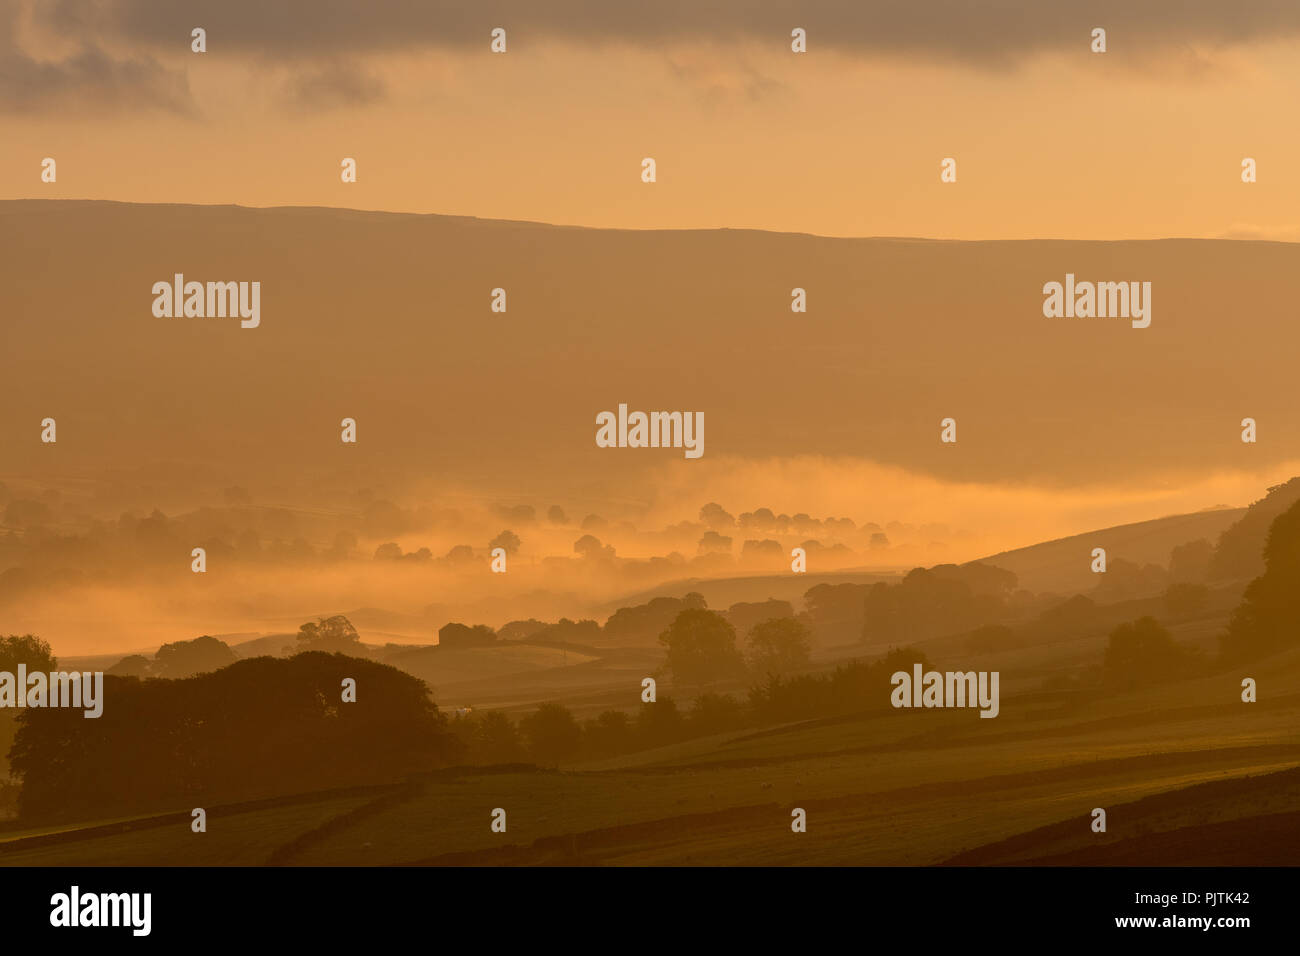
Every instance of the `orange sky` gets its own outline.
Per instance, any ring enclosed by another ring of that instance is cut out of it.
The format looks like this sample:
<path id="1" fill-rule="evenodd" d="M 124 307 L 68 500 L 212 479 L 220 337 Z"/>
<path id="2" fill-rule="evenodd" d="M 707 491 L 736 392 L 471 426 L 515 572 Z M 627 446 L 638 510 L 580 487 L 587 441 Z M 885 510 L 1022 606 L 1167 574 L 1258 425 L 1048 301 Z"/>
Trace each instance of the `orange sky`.
<path id="1" fill-rule="evenodd" d="M 128 14 L 151 3 L 107 3 L 122 22 L 55 28 L 25 2 L 7 3 L 14 25 L 8 49 L 35 77 L 2 90 L 0 198 L 90 198 L 135 201 L 339 206 L 634 228 L 745 227 L 835 235 L 907 235 L 960 238 L 1066 237 L 1092 239 L 1243 236 L 1300 240 L 1300 194 L 1292 183 L 1300 162 L 1300 127 L 1288 120 L 1300 75 L 1295 36 L 1231 36 L 1229 13 L 1160 48 L 1158 25 L 1112 26 L 1107 54 L 1089 53 L 1087 27 L 1053 24 L 1041 50 L 1019 38 L 1009 51 L 925 49 L 926 42 L 957 44 L 940 18 L 907 56 L 830 40 L 810 26 L 809 54 L 792 54 L 785 35 L 674 30 L 649 38 L 645 26 L 606 24 L 597 39 L 565 35 L 563 23 L 514 29 L 506 55 L 488 53 L 488 20 L 466 28 L 471 39 L 438 46 L 361 35 L 356 43 L 305 33 L 300 47 L 247 50 L 264 22 L 212 30 L 207 54 L 191 54 L 185 16 L 166 32 L 134 26 Z M 93 67 L 67 67 L 91 44 L 112 62 L 153 64 L 163 92 L 132 88 L 129 72 L 98 79 Z M 346 155 L 359 162 L 359 182 L 341 184 L 338 163 Z M 47 155 L 58 160 L 58 183 L 40 183 L 40 161 Z M 659 163 L 657 184 L 640 182 L 640 161 L 649 155 Z M 958 183 L 939 183 L 939 161 L 957 158 Z M 1239 181 L 1243 156 L 1259 162 L 1259 183 Z M 42 81 L 35 64 L 66 66 Z"/>

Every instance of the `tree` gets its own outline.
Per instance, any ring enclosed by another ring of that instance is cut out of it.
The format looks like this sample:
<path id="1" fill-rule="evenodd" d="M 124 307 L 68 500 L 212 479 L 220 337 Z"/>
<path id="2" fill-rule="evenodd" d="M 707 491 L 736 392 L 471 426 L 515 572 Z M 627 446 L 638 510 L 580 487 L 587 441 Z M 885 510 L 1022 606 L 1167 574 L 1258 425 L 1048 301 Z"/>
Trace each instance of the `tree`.
<path id="1" fill-rule="evenodd" d="M 242 660 L 220 670 L 181 680 L 150 680 L 105 676 L 103 690 L 106 705 L 100 718 L 88 721 L 76 707 L 27 709 L 12 750 L 13 769 L 23 776 L 19 815 L 34 818 L 82 818 L 219 804 L 315 790 L 394 783 L 459 758 L 456 745 L 424 682 L 391 666 L 343 655 L 306 652 L 287 658 L 260 657 Z M 356 680 L 357 702 L 343 702 L 340 691 L 345 678 Z"/>
<path id="2" fill-rule="evenodd" d="M 530 505 L 518 505 L 514 506 L 500 505 L 493 508 L 494 513 L 505 520 L 520 525 L 529 525 L 536 522 L 536 509 Z"/>
<path id="3" fill-rule="evenodd" d="M 501 641 L 524 641 L 547 629 L 549 625 L 544 622 L 531 618 L 526 620 L 517 620 L 509 622 L 498 629 L 497 636 Z"/>
<path id="4" fill-rule="evenodd" d="M 1280 485 L 1270 487 L 1265 497 L 1253 503 L 1239 520 L 1220 535 L 1209 569 L 1209 578 L 1216 580 L 1230 579 L 1247 580 L 1253 579 L 1265 572 L 1263 553 L 1274 521 L 1300 500 L 1300 475 Z"/>
<path id="5" fill-rule="evenodd" d="M 681 611 L 692 608 L 704 608 L 706 604 L 703 596 L 696 592 L 690 592 L 679 599 L 667 596 L 654 598 L 646 604 L 620 608 L 606 620 L 603 631 L 605 639 L 636 643 L 653 644 L 661 633 L 670 626 Z"/>
<path id="6" fill-rule="evenodd" d="M 6 506 L 4 514 L 4 524 L 13 527 L 29 529 L 41 526 L 50 522 L 53 517 L 52 510 L 45 504 L 36 500 L 15 499 Z"/>
<path id="7" fill-rule="evenodd" d="M 972 594 L 981 595 L 990 595 L 1005 599 L 1015 591 L 1019 580 L 1013 572 L 999 567 L 981 562 L 971 562 L 960 566 L 946 565 L 935 566 L 934 571 L 950 574 L 968 585 Z"/>
<path id="8" fill-rule="evenodd" d="M 810 658 L 810 631 L 806 626 L 792 618 L 773 618 L 755 625 L 750 631 L 747 639 L 750 665 L 755 672 L 762 675 L 786 675 L 806 667 Z"/>
<path id="9" fill-rule="evenodd" d="M 864 639 L 864 624 L 865 602 L 869 589 L 869 585 L 845 584 L 821 584 L 809 589 L 804 595 L 804 604 L 807 609 L 810 624 L 818 642 L 822 644 L 847 643 Z"/>
<path id="10" fill-rule="evenodd" d="M 317 622 L 307 622 L 300 626 L 297 636 L 299 650 L 306 650 L 343 653 L 357 655 L 363 654 L 364 650 L 358 633 L 347 617 L 342 615 L 337 615 L 327 618 L 319 618 Z"/>
<path id="11" fill-rule="evenodd" d="M 610 756 L 623 753 L 631 749 L 632 739 L 632 724 L 630 716 L 624 711 L 604 711 L 596 717 L 583 722 L 583 731 L 586 750 L 595 756 Z"/>
<path id="12" fill-rule="evenodd" d="M 446 563 L 457 566 L 463 566 L 471 563 L 475 561 L 475 556 L 472 547 L 468 545 L 456 545 L 451 548 L 443 559 Z"/>
<path id="13" fill-rule="evenodd" d="M 1169 566 L 1170 580 L 1177 583 L 1186 582 L 1201 582 L 1207 578 L 1214 555 L 1214 548 L 1208 539 L 1204 538 L 1176 546 L 1170 551 Z"/>
<path id="14" fill-rule="evenodd" d="M 1170 634 L 1160 623 L 1150 616 L 1145 616 L 1134 621 L 1121 624 L 1111 632 L 1103 661 L 1103 678 L 1106 684 L 1126 688 L 1143 683 L 1151 683 L 1178 678 L 1186 675 L 1192 670 L 1196 660 L 1193 654 L 1175 642 Z"/>
<path id="15" fill-rule="evenodd" d="M 734 628 L 725 618 L 715 612 L 698 608 L 690 608 L 679 613 L 670 626 L 660 635 L 659 642 L 667 648 L 667 666 L 675 680 L 685 685 L 705 685 L 734 676 L 743 669 L 743 661 L 736 647 Z"/>
<path id="16" fill-rule="evenodd" d="M 1232 615 L 1227 633 L 1220 641 L 1224 659 L 1235 661 L 1271 654 L 1295 645 L 1300 628 L 1300 530 L 1300 502 L 1296 502 L 1272 522 L 1263 552 L 1264 572 L 1247 586 L 1241 603 Z"/>
<path id="17" fill-rule="evenodd" d="M 514 555 L 518 550 L 521 544 L 519 537 L 512 531 L 507 529 L 501 532 L 489 542 L 488 547 L 490 549 L 502 548 L 510 555 Z"/>
<path id="18" fill-rule="evenodd" d="M 769 599 L 762 602 L 739 602 L 731 605 L 727 610 L 725 616 L 739 634 L 748 634 L 757 624 L 777 618 L 795 618 L 795 612 L 790 602 L 777 599 Z"/>
<path id="19" fill-rule="evenodd" d="M 0 636 L 0 671 L 16 674 L 18 664 L 25 664 L 29 672 L 49 672 L 56 669 L 57 663 L 49 644 L 33 634 L 19 635 Z M 0 712 L 0 779 L 8 774 L 7 756 L 14 742 L 18 727 L 18 715 L 25 711 L 4 707 Z"/>
<path id="20" fill-rule="evenodd" d="M 1167 585 L 1168 574 L 1164 568 L 1153 563 L 1141 565 L 1127 559 L 1116 557 L 1109 560 L 1106 573 L 1095 575 L 1099 579 L 1094 592 L 1102 603 L 1114 603 L 1162 593 Z"/>
<path id="21" fill-rule="evenodd" d="M 351 557 L 358 547 L 358 540 L 355 534 L 346 530 L 340 530 L 335 536 L 332 548 L 326 553 L 331 560 L 345 560 Z"/>
<path id="22" fill-rule="evenodd" d="M 775 561 L 784 559 L 786 553 L 779 541 L 772 539 L 750 539 L 743 542 L 741 552 L 741 561 Z"/>
<path id="23" fill-rule="evenodd" d="M 545 766 L 554 766 L 576 753 L 581 743 L 581 727 L 568 708 L 552 701 L 541 705 L 538 710 L 521 720 L 520 729 L 527 743 L 528 750 L 534 761 Z"/>
<path id="24" fill-rule="evenodd" d="M 518 728 L 503 711 L 493 710 L 485 713 L 477 721 L 471 740 L 471 755 L 475 762 L 486 764 L 499 764 L 521 762 L 524 757 L 524 751 Z"/>
<path id="25" fill-rule="evenodd" d="M 585 534 L 574 543 L 574 552 L 588 559 L 612 559 L 615 555 L 615 549 L 611 546 L 603 545 L 599 539 L 591 534 Z"/>
<path id="26" fill-rule="evenodd" d="M 0 637 L 0 671 L 15 672 L 19 663 L 26 664 L 28 671 L 48 671 L 56 669 L 57 663 L 49 643 L 32 634 Z"/>
<path id="27" fill-rule="evenodd" d="M 174 678 L 184 678 L 199 673 L 214 671 L 233 663 L 239 658 L 224 641 L 205 635 L 189 641 L 181 641 L 164 644 L 159 648 L 150 671 L 151 676 Z"/>
<path id="28" fill-rule="evenodd" d="M 701 555 L 710 554 L 730 554 L 734 542 L 732 537 L 723 535 L 713 529 L 704 532 L 697 546 L 697 553 Z"/>
<path id="29" fill-rule="evenodd" d="M 152 675 L 153 663 L 149 658 L 143 655 L 127 655 L 106 670 L 105 675 L 145 678 Z"/>
<path id="30" fill-rule="evenodd" d="M 735 526 L 735 518 L 718 504 L 712 502 L 703 506 L 699 513 L 699 520 L 711 529 L 717 531 L 729 529 Z"/>
<path id="31" fill-rule="evenodd" d="M 673 698 L 666 695 L 660 695 L 654 703 L 642 703 L 636 718 L 635 733 L 641 747 L 656 747 L 674 743 L 682 739 L 686 733 L 684 720 Z"/>
<path id="32" fill-rule="evenodd" d="M 497 635 L 490 627 L 481 624 L 470 626 L 455 622 L 450 622 L 438 630 L 438 647 L 453 649 L 459 649 L 486 646 L 496 643 Z"/>

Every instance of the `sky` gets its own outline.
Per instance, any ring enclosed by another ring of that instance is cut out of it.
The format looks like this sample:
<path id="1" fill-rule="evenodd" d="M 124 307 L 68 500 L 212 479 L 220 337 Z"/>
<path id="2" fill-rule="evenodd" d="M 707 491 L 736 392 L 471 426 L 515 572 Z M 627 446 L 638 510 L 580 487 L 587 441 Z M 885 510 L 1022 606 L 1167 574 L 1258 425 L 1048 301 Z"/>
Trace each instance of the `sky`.
<path id="1" fill-rule="evenodd" d="M 496 228 L 501 260 L 457 224 L 387 219 L 366 249 L 351 248 L 322 222 L 282 224 L 234 244 L 219 210 L 11 209 L 7 281 L 11 371 L 7 426 L 50 460 L 32 425 L 58 406 L 62 479 L 69 487 L 94 471 L 70 458 L 121 437 L 114 423 L 168 454 L 167 423 L 211 448 L 231 434 L 335 453 L 338 411 L 278 399 L 301 391 L 279 358 L 304 352 L 349 362 L 357 385 L 346 414 L 365 401 L 366 453 L 401 447 L 404 436 L 453 433 L 431 391 L 479 368 L 463 359 L 500 346 L 477 322 L 412 322 L 405 307 L 435 289 L 443 316 L 484 316 L 492 272 L 512 262 L 510 317 L 514 387 L 482 398 L 467 434 L 557 434 L 558 487 L 582 455 L 593 455 L 592 414 L 625 399 L 631 370 L 653 377 L 640 393 L 681 408 L 709 408 L 708 460 L 648 472 L 634 491 L 582 462 L 580 488 L 609 502 L 563 502 L 579 515 L 633 498 L 647 529 L 694 517 L 701 503 L 951 526 L 942 559 L 962 560 L 1093 528 L 1253 500 L 1298 471 L 1280 348 L 1259 349 L 1257 333 L 1286 344 L 1290 247 L 1232 244 L 1227 252 L 1119 246 L 1081 250 L 960 247 L 961 277 L 881 271 L 884 258 L 788 238 L 764 254 L 798 259 L 800 279 L 754 268 L 739 245 L 771 236 L 604 236 Z M 322 206 L 624 229 L 754 229 L 845 237 L 1120 240 L 1177 237 L 1300 241 L 1299 2 L 1290 0 L 686 0 L 193 0 L 0 0 L 0 197 L 254 206 Z M 213 629 L 277 628 L 330 608 L 427 605 L 425 584 L 388 586 L 384 567 L 373 590 L 338 591 L 307 576 L 291 602 L 264 581 L 246 604 L 223 592 L 120 591 L 25 606 L 29 626 L 65 647 L 142 646 Z M 207 338 L 209 326 L 150 324 L 147 292 L 178 249 L 197 268 L 266 266 L 268 321 L 255 338 Z M 1044 323 L 1039 288 L 1078 265 L 1065 251 L 1098 265 L 1139 260 L 1162 278 L 1152 332 Z M 956 405 L 964 451 L 1009 441 L 1003 473 L 888 454 L 911 440 L 940 455 L 936 425 Z M 354 319 L 386 296 L 399 349 L 357 352 Z M 1158 470 L 1158 456 L 1096 456 L 1120 432 L 1154 448 L 1212 448 L 1191 465 Z M 608 301 L 657 335 L 650 344 L 610 333 L 574 351 L 565 339 L 603 321 Z M 1010 364 L 1003 394 L 970 362 L 932 388 L 944 354 L 978 355 L 994 346 Z M 528 473 L 501 469 L 502 486 L 472 490 L 546 505 L 536 457 Z M 696 369 L 719 366 L 754 391 L 781 380 L 766 408 L 730 385 L 700 399 Z M 815 288 L 807 340 L 790 349 L 787 289 L 797 281 Z M 232 463 L 257 500 L 282 504 L 259 453 Z M 836 408 L 812 429 L 795 413 L 802 384 L 781 379 L 786 361 L 807 378 L 807 409 Z M 274 279 L 343 260 L 363 264 L 289 286 Z M 1179 398 L 1213 373 L 1221 410 Z M 1236 438 L 1247 412 L 1263 421 L 1262 456 Z M 900 315 L 925 315 L 943 334 L 898 332 Z M 106 635 L 91 624 L 111 615 L 152 628 Z M 617 540 L 621 555 L 647 558 L 670 544 Z M 1009 478 L 1054 456 L 1069 458 L 1066 471 Z M 98 229 L 125 218 L 145 224 L 107 244 Z M 9 457 L 0 476 L 24 495 L 27 472 Z M 110 455 L 166 487 L 124 444 Z M 1120 415 L 1090 400 L 1093 386 L 1135 409 Z M 541 356 L 579 369 L 561 389 Z M 177 380 L 214 401 L 174 401 Z M 649 291 L 630 240 L 657 271 Z M 1087 441 L 1094 453 L 1076 469 L 1071 442 Z M 679 359 L 676 342 L 694 342 L 696 366 Z M 356 159 L 357 182 L 341 181 L 342 159 Z M 1242 182 L 1243 158 L 1256 160 L 1258 182 Z M 956 160 L 956 183 L 940 181 L 944 159 Z M 505 29 L 506 53 L 491 52 L 493 29 Z M 806 30 L 807 53 L 790 49 L 794 29 Z M 57 181 L 42 182 L 44 158 L 57 161 Z M 656 160 L 656 182 L 641 181 L 644 158 Z M 1106 30 L 1106 53 L 1092 52 L 1094 29 Z M 706 323 L 691 309 L 726 302 Z M 193 29 L 205 30 L 206 52 L 192 51 Z"/>
<path id="2" fill-rule="evenodd" d="M 2 0 L 0 12 L 0 198 L 108 199 L 135 202 L 319 205 L 621 228 L 750 228 L 841 236 L 919 236 L 957 239 L 1226 237 L 1300 240 L 1300 193 L 1291 185 L 1300 161 L 1300 127 L 1289 119 L 1300 85 L 1300 5 L 1293 2 L 1052 2 L 754 2 L 615 4 L 593 1 L 460 3 L 376 0 L 363 6 L 340 2 L 104 0 L 87 3 Z M 1241 182 L 1242 158 L 1258 161 L 1258 183 Z M 340 182 L 342 158 L 357 160 L 357 183 Z M 1093 27 L 1107 29 L 1107 53 L 1091 53 Z M 494 27 L 506 29 L 507 53 L 489 51 Z M 207 53 L 190 51 L 194 27 L 207 30 Z M 956 159 L 957 182 L 940 182 L 940 162 Z M 807 30 L 807 53 L 792 53 L 790 32 Z M 45 156 L 57 160 L 57 182 L 40 181 Z M 656 160 L 657 182 L 640 181 L 644 157 Z"/>

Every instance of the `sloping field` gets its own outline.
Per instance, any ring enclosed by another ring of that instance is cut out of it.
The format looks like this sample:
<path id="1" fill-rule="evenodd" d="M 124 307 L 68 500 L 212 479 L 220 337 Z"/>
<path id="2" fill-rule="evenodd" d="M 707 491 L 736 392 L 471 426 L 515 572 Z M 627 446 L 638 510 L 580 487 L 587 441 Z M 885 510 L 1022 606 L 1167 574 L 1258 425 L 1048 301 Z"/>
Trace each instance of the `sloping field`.
<path id="1" fill-rule="evenodd" d="M 0 852 L 0 863 L 273 863 L 302 865 L 567 863 L 668 865 L 695 864 L 928 865 L 1017 837 L 1014 859 L 1044 860 L 1087 851 L 1090 862 L 1108 862 L 1107 847 L 1116 846 L 1114 862 L 1160 862 L 1136 852 L 1128 841 L 1182 828 L 1274 815 L 1295 810 L 1293 777 L 1265 776 L 1300 767 L 1300 653 L 1289 653 L 1248 669 L 1259 685 L 1258 703 L 1240 702 L 1240 674 L 1226 672 L 1189 681 L 1148 685 L 1129 693 L 1020 691 L 1010 679 L 1003 688 L 1000 717 L 982 720 L 974 710 L 878 710 L 840 719 L 811 721 L 708 738 L 607 762 L 547 771 L 520 767 L 439 772 L 404 788 L 382 788 L 370 796 L 213 815 L 207 834 L 193 835 L 184 821 L 117 834 L 62 834 L 56 842 Z M 1175 862 L 1200 863 L 1193 841 L 1167 837 Z M 1108 833 L 1098 840 L 1089 828 L 1092 808 L 1108 808 Z M 1244 842 L 1238 855 L 1219 846 L 1216 861 L 1254 863 Z M 799 807 L 807 812 L 807 833 L 791 832 L 791 811 Z M 492 832 L 492 813 L 506 811 L 507 832 Z M 1125 808 L 1158 794 L 1170 802 L 1141 804 L 1138 813 Z M 1212 807 L 1195 794 L 1216 793 Z M 1002 851 L 980 850 L 1001 863 Z M 1219 790 L 1187 790 L 1216 782 Z M 1022 835 L 1043 828 L 1048 837 Z"/>
<path id="2" fill-rule="evenodd" d="M 996 554 L 979 560 L 1012 571 L 1017 575 L 1019 586 L 1035 592 L 1054 592 L 1067 593 L 1088 591 L 1096 586 L 1096 576 L 1090 571 L 1090 554 L 1094 547 L 1106 548 L 1109 561 L 1120 558 L 1140 564 L 1153 563 L 1167 566 L 1170 552 L 1174 547 L 1203 538 L 1214 544 L 1222 533 L 1245 514 L 1246 508 L 1224 508 L 1213 510 L 1172 516 L 1092 531 Z"/>

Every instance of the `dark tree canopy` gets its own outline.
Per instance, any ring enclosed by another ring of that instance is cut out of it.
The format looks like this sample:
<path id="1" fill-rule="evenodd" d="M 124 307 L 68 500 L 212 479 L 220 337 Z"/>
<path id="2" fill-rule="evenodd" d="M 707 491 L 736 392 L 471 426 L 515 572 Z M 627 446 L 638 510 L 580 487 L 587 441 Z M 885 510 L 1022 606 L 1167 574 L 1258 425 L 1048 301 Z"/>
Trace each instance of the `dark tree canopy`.
<path id="1" fill-rule="evenodd" d="M 16 673 L 18 664 L 25 664 L 29 671 L 54 671 L 57 667 L 57 662 L 48 643 L 33 634 L 0 636 L 0 670 Z M 0 780 L 5 776 L 4 759 L 14 742 L 19 723 L 18 715 L 28 711 L 6 708 L 0 710 Z"/>
<path id="2" fill-rule="evenodd" d="M 604 627 L 604 637 L 611 640 L 653 642 L 683 610 L 707 607 L 704 598 L 697 592 L 690 592 L 681 598 L 665 597 L 654 598 L 645 604 L 621 608 L 608 618 Z"/>
<path id="3" fill-rule="evenodd" d="M 1242 602 L 1234 612 L 1226 635 L 1220 644 L 1227 660 L 1241 660 L 1274 653 L 1295 646 L 1300 629 L 1300 501 L 1273 520 L 1263 554 L 1265 572 L 1246 587 Z"/>
<path id="4" fill-rule="evenodd" d="M 521 721 L 520 728 L 533 758 L 543 765 L 553 766 L 572 756 L 577 752 L 581 742 L 581 727 L 568 709 L 557 703 L 543 703 L 538 710 Z"/>
<path id="5" fill-rule="evenodd" d="M 750 631 L 747 638 L 750 666 L 757 673 L 763 675 L 786 675 L 808 667 L 810 655 L 810 632 L 806 626 L 790 617 L 767 620 L 756 625 Z"/>
<path id="6" fill-rule="evenodd" d="M 153 677 L 184 678 L 199 673 L 213 671 L 234 663 L 238 657 L 225 642 L 206 635 L 187 641 L 180 641 L 162 645 L 157 652 L 150 672 Z"/>
<path id="7" fill-rule="evenodd" d="M 734 628 L 725 618 L 715 612 L 699 608 L 690 608 L 679 613 L 667 630 L 661 634 L 659 640 L 667 649 L 667 666 L 675 681 L 688 685 L 705 685 L 734 676 L 743 668 L 743 661 L 737 648 Z"/>
<path id="8" fill-rule="evenodd" d="M 1169 632 L 1154 618 L 1147 616 L 1122 624 L 1111 632 L 1103 663 L 1103 677 L 1106 683 L 1115 687 L 1124 688 L 1176 679 L 1187 676 L 1195 670 L 1200 663 L 1195 654 L 1175 642 Z"/>
<path id="9" fill-rule="evenodd" d="M 77 708 L 28 709 L 11 752 L 12 769 L 23 778 L 19 812 L 28 818 L 96 817 L 137 810 L 176 809 L 336 787 L 395 782 L 412 773 L 444 765 L 455 757 L 454 742 L 423 681 L 389 666 L 345 655 L 308 652 L 285 658 L 260 657 L 239 661 L 221 670 L 182 680 L 150 680 L 105 676 L 103 716 L 88 721 Z M 356 702 L 342 702 L 343 678 L 356 680 Z"/>
<path id="10" fill-rule="evenodd" d="M 363 651 L 358 632 L 346 616 L 337 615 L 327 618 L 321 618 L 315 622 L 307 622 L 300 626 L 297 636 L 298 646 L 302 649 L 357 654 Z"/>
<path id="11" fill-rule="evenodd" d="M 1273 521 L 1300 500 L 1300 477 L 1295 477 L 1283 484 L 1269 488 L 1265 497 L 1253 503 L 1242 518 L 1220 535 L 1208 572 L 1211 580 L 1252 579 L 1264 572 L 1263 552 Z"/>
<path id="12" fill-rule="evenodd" d="M 450 622 L 439 629 L 438 634 L 439 639 L 438 646 L 453 649 L 460 649 L 487 646 L 497 642 L 497 636 L 493 629 L 485 625 L 476 625 L 470 626 L 456 622 Z"/>

